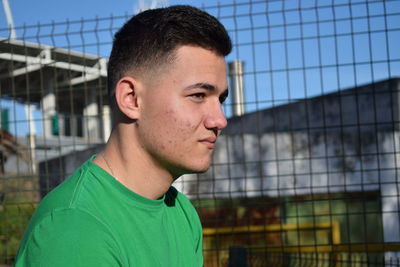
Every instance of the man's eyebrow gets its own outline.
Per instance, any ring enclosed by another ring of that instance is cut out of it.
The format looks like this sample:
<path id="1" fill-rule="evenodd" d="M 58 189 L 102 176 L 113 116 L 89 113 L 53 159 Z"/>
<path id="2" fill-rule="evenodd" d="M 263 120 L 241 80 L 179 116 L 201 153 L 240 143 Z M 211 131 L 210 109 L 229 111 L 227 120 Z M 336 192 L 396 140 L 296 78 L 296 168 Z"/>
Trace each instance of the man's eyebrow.
<path id="1" fill-rule="evenodd" d="M 191 85 L 185 88 L 185 90 L 200 89 L 198 88 L 204 89 L 208 91 L 216 91 L 217 89 L 214 85 L 207 83 L 198 83 Z"/>
<path id="2" fill-rule="evenodd" d="M 214 85 L 207 83 L 198 83 L 191 85 L 185 88 L 185 90 L 200 89 L 198 88 L 204 89 L 208 91 L 216 91 L 217 89 Z M 229 91 L 228 93 L 229 89 L 227 88 L 225 88 L 222 93 L 221 95 L 228 95 Z"/>

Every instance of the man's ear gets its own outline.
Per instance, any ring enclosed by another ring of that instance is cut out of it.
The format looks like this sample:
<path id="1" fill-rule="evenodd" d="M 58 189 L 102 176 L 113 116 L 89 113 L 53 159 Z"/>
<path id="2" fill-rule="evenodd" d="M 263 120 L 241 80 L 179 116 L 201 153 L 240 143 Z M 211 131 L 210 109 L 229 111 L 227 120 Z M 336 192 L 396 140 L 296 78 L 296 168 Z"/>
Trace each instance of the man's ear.
<path id="1" fill-rule="evenodd" d="M 132 77 L 123 77 L 117 82 L 115 89 L 115 97 L 116 103 L 119 109 L 123 114 L 129 118 L 134 120 L 138 119 L 139 115 L 139 99 L 140 83 Z"/>

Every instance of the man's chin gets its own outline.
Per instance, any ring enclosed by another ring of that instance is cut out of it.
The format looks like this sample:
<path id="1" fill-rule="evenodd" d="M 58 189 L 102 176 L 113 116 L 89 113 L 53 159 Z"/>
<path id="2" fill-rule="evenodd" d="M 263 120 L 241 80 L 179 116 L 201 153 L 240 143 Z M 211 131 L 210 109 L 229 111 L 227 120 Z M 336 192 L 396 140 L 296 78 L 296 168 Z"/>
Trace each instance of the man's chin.
<path id="1" fill-rule="evenodd" d="M 194 170 L 191 172 L 192 174 L 195 173 L 204 173 L 208 170 L 210 166 L 206 167 L 208 168 L 197 169 L 199 170 Z"/>
<path id="2" fill-rule="evenodd" d="M 199 166 L 188 168 L 182 169 L 178 177 L 179 177 L 186 174 L 191 174 L 204 173 L 210 168 L 210 164 L 208 164 L 204 166 Z"/>

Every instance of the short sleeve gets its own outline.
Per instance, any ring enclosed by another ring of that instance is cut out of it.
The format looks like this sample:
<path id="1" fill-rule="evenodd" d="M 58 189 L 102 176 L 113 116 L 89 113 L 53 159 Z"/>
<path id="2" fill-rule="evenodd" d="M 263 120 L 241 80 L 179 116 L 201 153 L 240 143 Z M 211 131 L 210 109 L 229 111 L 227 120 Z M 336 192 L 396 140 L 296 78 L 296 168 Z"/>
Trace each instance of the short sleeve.
<path id="1" fill-rule="evenodd" d="M 65 209 L 54 211 L 45 217 L 29 232 L 21 245 L 16 262 L 16 267 L 40 266 L 45 267 L 81 266 L 90 267 L 102 267 L 123 266 L 120 260 L 118 247 L 111 233 L 105 225 L 89 214 L 83 211 L 75 209 Z"/>

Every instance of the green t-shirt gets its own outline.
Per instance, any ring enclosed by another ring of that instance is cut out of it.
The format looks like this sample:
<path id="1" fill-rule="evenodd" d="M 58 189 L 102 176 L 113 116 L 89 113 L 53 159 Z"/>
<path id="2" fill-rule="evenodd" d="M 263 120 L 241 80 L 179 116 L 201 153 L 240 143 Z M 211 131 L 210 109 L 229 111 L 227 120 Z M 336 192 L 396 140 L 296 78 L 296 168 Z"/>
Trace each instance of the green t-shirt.
<path id="1" fill-rule="evenodd" d="M 142 266 L 146 267 L 165 266 L 203 266 L 201 225 L 198 215 L 189 200 L 175 189 L 171 187 L 162 199 L 158 200 L 147 199 L 129 190 L 90 160 L 85 163 L 69 178 L 45 197 L 34 214 L 22 240 L 16 261 L 16 267 L 29 266 L 47 266 L 51 267 L 66 266 L 97 266 Z"/>

